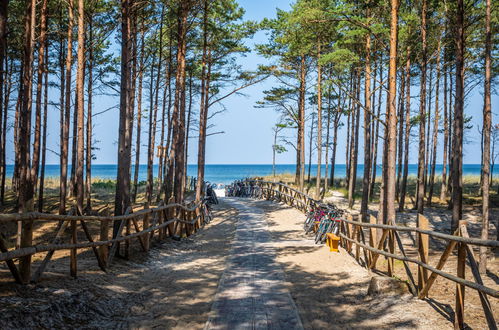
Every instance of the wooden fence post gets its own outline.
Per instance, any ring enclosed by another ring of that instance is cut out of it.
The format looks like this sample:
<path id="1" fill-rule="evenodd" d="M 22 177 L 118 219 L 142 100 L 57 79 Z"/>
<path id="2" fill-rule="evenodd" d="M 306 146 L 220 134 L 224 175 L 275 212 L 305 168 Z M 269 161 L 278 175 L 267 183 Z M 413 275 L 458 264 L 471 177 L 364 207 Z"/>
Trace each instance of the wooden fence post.
<path id="1" fill-rule="evenodd" d="M 394 232 L 393 230 L 389 230 L 388 239 L 388 247 L 389 251 L 391 254 L 395 254 L 395 241 Z M 390 257 L 388 257 L 387 260 L 388 266 L 387 264 L 388 270 L 388 276 L 392 277 L 394 274 L 394 259 Z"/>
<path id="2" fill-rule="evenodd" d="M 429 238 L 427 234 L 418 233 L 417 236 L 418 250 L 419 260 L 427 265 L 428 261 Z M 426 283 L 428 278 L 427 270 L 419 265 L 418 268 L 418 291 L 422 290 Z M 428 230 L 429 228 L 428 220 L 423 214 L 418 214 L 418 229 Z"/>
<path id="3" fill-rule="evenodd" d="M 369 230 L 370 235 L 369 236 L 369 245 L 374 248 L 376 248 L 378 242 L 377 241 L 377 229 L 375 228 L 370 227 Z M 372 215 L 370 215 L 370 224 L 375 224 L 377 223 L 377 219 Z M 374 258 L 374 254 L 371 250 L 369 253 L 370 257 L 370 261 L 367 263 L 370 263 Z"/>
<path id="4" fill-rule="evenodd" d="M 147 233 L 146 234 L 141 237 L 143 237 L 143 241 L 146 252 L 149 251 L 150 247 L 150 239 L 149 241 L 150 235 L 151 234 Z M 143 218 L 143 230 L 147 230 L 149 227 L 149 220 L 150 214 L 146 214 Z"/>
<path id="5" fill-rule="evenodd" d="M 103 241 L 108 241 L 109 239 L 109 220 L 105 220 L 100 222 L 100 240 Z M 107 261 L 108 257 L 109 247 L 108 245 L 103 245 L 99 247 L 99 251 L 101 258 L 101 259 L 106 266 L 107 268 Z"/>
<path id="6" fill-rule="evenodd" d="M 70 250 L 70 275 L 75 278 L 76 278 L 77 274 L 77 250 L 78 249 L 74 248 Z M 76 228 L 77 224 L 76 220 L 71 220 L 70 222 L 71 236 L 71 243 L 73 244 L 77 244 L 77 232 Z"/>
<path id="7" fill-rule="evenodd" d="M 464 329 L 464 310 L 465 290 L 465 286 L 456 282 L 456 302 L 454 324 L 454 329 Z M 457 276 L 460 278 L 465 279 L 466 253 L 466 244 L 461 242 L 457 244 L 458 255 L 457 256 Z M 459 236 L 462 236 L 462 226 L 466 231 L 466 221 L 459 221 Z"/>

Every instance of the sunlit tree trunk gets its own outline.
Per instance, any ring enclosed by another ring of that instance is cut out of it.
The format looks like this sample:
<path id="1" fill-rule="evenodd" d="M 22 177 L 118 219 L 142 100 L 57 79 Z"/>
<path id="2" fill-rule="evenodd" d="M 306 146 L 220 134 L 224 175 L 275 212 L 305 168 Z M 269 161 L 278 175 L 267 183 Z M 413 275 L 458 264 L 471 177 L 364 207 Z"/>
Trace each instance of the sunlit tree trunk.
<path id="1" fill-rule="evenodd" d="M 309 183 L 310 185 L 311 179 L 311 171 L 312 163 L 311 165 L 312 160 L 313 148 L 313 138 L 315 122 L 315 113 L 312 113 L 311 119 L 311 123 L 309 135 L 309 147 L 308 164 L 308 168 L 307 183 Z"/>
<path id="2" fill-rule="evenodd" d="M 438 42 L 437 53 L 436 73 L 437 75 L 436 80 L 435 103 L 434 123 L 432 143 L 431 166 L 429 182 L 429 186 L 428 205 L 431 205 L 433 196 L 434 189 L 435 173 L 437 154 L 438 138 L 439 122 L 440 118 L 439 105 L 440 81 L 441 76 L 440 65 L 441 40 L 439 36 Z"/>
<path id="3" fill-rule="evenodd" d="M 386 181 L 385 194 L 386 198 L 384 202 L 386 206 L 386 223 L 391 224 L 395 224 L 395 195 L 396 175 L 395 171 L 396 165 L 397 120 L 396 115 L 396 85 L 397 63 L 398 11 L 399 5 L 398 0 L 391 0 L 390 44 L 389 81 L 387 112 L 387 128 L 387 139 L 385 142 L 387 145 L 387 162 L 382 164 L 386 169 Z"/>
<path id="4" fill-rule="evenodd" d="M 85 176 L 85 194 L 86 204 L 85 208 L 88 213 L 91 209 L 91 187 L 92 189 L 91 180 L 92 152 L 92 130 L 93 126 L 92 122 L 93 92 L 93 69 L 94 63 L 93 47 L 88 47 L 88 75 L 87 98 L 87 114 L 86 131 Z M 89 41 L 92 42 L 93 38 L 93 20 L 92 15 L 89 15 L 88 24 L 89 37 Z"/>
<path id="5" fill-rule="evenodd" d="M 379 133 L 381 109 L 381 105 L 383 86 L 382 88 L 383 82 L 383 67 L 382 62 L 383 64 L 382 58 L 380 58 L 379 71 L 379 76 L 380 86 L 378 94 L 377 110 L 374 131 L 373 140 L 372 138 L 373 144 L 373 151 L 372 170 L 370 190 L 369 195 L 371 199 L 374 197 L 374 191 L 377 172 L 377 159 L 378 155 Z"/>
<path id="6" fill-rule="evenodd" d="M 410 95 L 411 87 L 411 47 L 407 45 L 406 57 L 407 57 L 406 61 L 405 74 L 406 74 L 405 81 L 405 85 L 406 89 L 405 94 L 405 118 L 404 151 L 403 170 L 402 181 L 400 190 L 399 209 L 401 213 L 404 209 L 405 205 L 405 201 L 407 190 L 408 169 L 409 163 L 409 146 L 411 127 L 411 122 L 410 114 L 411 108 L 411 93 Z"/>
<path id="7" fill-rule="evenodd" d="M 352 108 L 354 112 L 352 114 L 352 133 L 350 145 L 350 162 L 348 186 L 348 202 L 349 208 L 352 208 L 354 204 L 354 196 L 356 188 L 357 175 L 358 153 L 359 130 L 360 122 L 360 106 L 356 104 L 352 104 Z M 355 87 L 355 96 L 358 101 L 360 98 L 360 72 L 356 70 Z"/>
<path id="8" fill-rule="evenodd" d="M 317 91 L 318 93 L 317 98 L 318 109 L 317 126 L 317 163 L 316 186 L 316 190 L 315 195 L 317 199 L 320 199 L 321 176 L 322 154 L 322 67 L 320 63 L 320 57 L 321 49 L 319 43 L 317 51 Z"/>
<path id="9" fill-rule="evenodd" d="M 197 173 L 196 198 L 199 201 L 203 196 L 204 173 L 206 140 L 207 116 L 207 105 L 205 102 L 205 96 L 209 91 L 206 87 L 208 83 L 206 75 L 207 66 L 208 36 L 208 19 L 209 7 L 208 0 L 203 0 L 203 43 L 202 58 L 201 79 L 200 100 L 199 123 L 198 152 L 198 156 L 197 160 L 198 164 Z"/>
<path id="10" fill-rule="evenodd" d="M 302 54 L 300 61 L 300 75 L 299 98 L 298 121 L 298 132 L 297 151 L 299 167 L 299 185 L 300 191 L 303 191 L 304 186 L 305 168 L 305 108 L 306 86 L 306 56 Z"/>
<path id="11" fill-rule="evenodd" d="M 73 39 L 72 41 L 73 23 L 73 0 L 68 0 L 68 11 L 69 19 L 68 21 L 67 46 L 65 68 L 65 73 L 64 75 L 66 79 L 64 83 L 65 90 L 64 107 L 64 116 L 61 112 L 61 121 L 62 131 L 60 145 L 61 143 L 60 161 L 61 165 L 60 172 L 60 197 L 59 214 L 66 214 L 67 180 L 68 158 L 70 117 L 71 97 L 71 82 L 72 76 L 71 71 L 73 54 L 72 47 Z"/>
<path id="12" fill-rule="evenodd" d="M 76 94 L 76 103 L 77 129 L 77 154 L 75 174 L 76 192 L 77 192 L 76 197 L 78 211 L 83 215 L 84 191 L 85 193 L 84 176 L 85 143 L 84 136 L 84 97 L 85 63 L 85 25 L 84 0 L 78 0 L 78 40 L 77 63 Z"/>
<path id="13" fill-rule="evenodd" d="M 457 0 L 456 21 L 456 35 L 455 39 L 456 53 L 456 82 L 454 113 L 454 123 L 452 159 L 452 216 L 451 233 L 457 228 L 459 220 L 462 218 L 462 173 L 463 151 L 463 136 L 464 120 L 463 116 L 464 108 L 464 72 L 465 68 L 464 61 L 465 45 L 464 28 L 464 0 Z"/>
<path id="14" fill-rule="evenodd" d="M 365 79 L 364 112 L 364 169 L 362 185 L 361 214 L 363 222 L 368 221 L 368 213 L 367 215 L 368 208 L 370 184 L 371 160 L 371 154 L 372 150 L 370 149 L 371 143 L 371 90 L 371 38 L 370 33 L 367 33 L 366 37 L 365 52 L 366 50 L 365 67 Z M 369 9 L 366 17 L 370 16 Z"/>
<path id="15" fill-rule="evenodd" d="M 425 143 L 426 135 L 425 131 L 426 129 L 426 86 L 427 64 L 427 42 L 426 38 L 427 26 L 426 20 L 427 20 L 427 0 L 422 0 L 421 23 L 422 52 L 421 67 L 420 96 L 419 129 L 419 139 L 418 162 L 417 188 L 416 191 L 416 206 L 418 213 L 422 214 L 424 209 L 424 200 L 425 180 L 424 176 L 425 172 L 426 156 L 426 141 Z"/>
<path id="16" fill-rule="evenodd" d="M 491 51 L 492 44 L 491 31 L 491 0 L 486 0 L 485 34 L 485 71 L 484 94 L 483 125 L 483 156 L 482 171 L 483 175 L 482 184 L 482 224 L 481 239 L 487 240 L 489 237 L 488 233 L 489 229 L 489 200 L 490 178 L 490 149 L 491 139 L 490 135 L 491 129 Z M 481 273 L 486 273 L 487 263 L 487 247 L 480 247 L 480 259 L 479 268 Z"/>
<path id="17" fill-rule="evenodd" d="M 448 93 L 447 80 L 447 68 L 444 63 L 444 89 L 443 94 L 444 98 L 443 102 L 444 112 L 443 118 L 444 134 L 443 144 L 442 165 L 442 180 L 441 185 L 440 200 L 443 201 L 447 198 L 447 166 L 448 150 L 449 142 L 448 144 L 449 136 L 448 101 L 447 97 Z"/>
<path id="18" fill-rule="evenodd" d="M 154 68 L 154 62 L 151 67 L 151 82 L 150 95 L 151 101 L 150 101 L 149 124 L 147 168 L 147 180 L 145 197 L 146 201 L 146 205 L 150 205 L 152 200 L 153 190 L 153 166 L 155 145 L 156 125 L 157 115 L 158 109 L 159 87 L 161 71 L 162 55 L 163 26 L 165 9 L 162 5 L 159 30 L 159 50 L 156 77 L 155 87 L 153 90 Z"/>
<path id="19" fill-rule="evenodd" d="M 137 197 L 138 185 L 138 180 L 140 165 L 141 136 L 142 114 L 142 90 L 143 86 L 144 64 L 144 56 L 145 58 L 144 49 L 144 38 L 145 30 L 142 25 L 141 32 L 141 42 L 140 59 L 138 75 L 138 79 L 137 112 L 136 140 L 135 155 L 134 177 L 133 182 L 133 202 L 135 202 Z"/>
<path id="20" fill-rule="evenodd" d="M 183 202 L 184 196 L 185 156 L 185 107 L 186 95 L 185 91 L 186 73 L 186 63 L 187 35 L 188 25 L 187 18 L 193 3 L 189 0 L 180 1 L 179 8 L 179 12 L 177 20 L 178 37 L 177 52 L 177 70 L 176 74 L 174 112 L 178 115 L 174 121 L 173 141 L 175 152 L 175 164 L 174 191 L 175 201 L 179 203 Z"/>

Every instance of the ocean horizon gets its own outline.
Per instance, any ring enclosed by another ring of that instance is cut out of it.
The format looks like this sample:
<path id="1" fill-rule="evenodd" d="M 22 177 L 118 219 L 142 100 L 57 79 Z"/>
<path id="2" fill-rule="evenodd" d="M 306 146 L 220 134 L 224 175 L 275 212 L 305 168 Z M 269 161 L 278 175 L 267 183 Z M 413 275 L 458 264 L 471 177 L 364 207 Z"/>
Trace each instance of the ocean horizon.
<path id="1" fill-rule="evenodd" d="M 272 175 L 272 164 L 207 164 L 205 170 L 205 180 L 214 183 L 221 183 L 226 184 L 238 180 L 250 177 L 259 177 Z M 117 164 L 94 164 L 92 167 L 92 178 L 97 179 L 112 180 L 116 179 L 117 169 Z M 463 164 L 463 176 L 476 176 L 480 175 L 481 164 Z M 276 164 L 276 174 L 291 174 L 295 173 L 295 164 Z M 45 168 L 45 176 L 48 178 L 55 178 L 59 177 L 59 164 L 47 164 Z M 346 175 L 346 164 L 335 164 L 335 178 L 344 178 Z M 139 181 L 146 181 L 147 167 L 146 163 L 139 165 Z M 187 176 L 197 176 L 197 165 L 193 164 L 189 164 L 187 168 Z M 411 177 L 417 175 L 417 164 L 409 164 L 408 172 Z M 357 166 L 357 176 L 362 177 L 364 167 L 362 163 Z M 13 173 L 14 165 L 10 164 L 7 167 L 7 177 L 11 177 Z M 443 167 L 442 164 L 436 164 L 436 176 L 441 175 Z M 311 176 L 316 176 L 317 165 L 311 165 Z M 494 165 L 494 177 L 499 177 L 499 165 Z M 379 165 L 377 171 L 377 177 L 381 176 L 381 165 Z M 154 174 L 157 175 L 158 171 L 158 166 L 154 164 Z M 305 167 L 305 176 L 308 176 L 308 164 Z M 325 170 L 324 163 L 321 167 L 321 173 L 324 174 Z M 71 165 L 69 165 L 68 173 L 70 173 Z M 134 172 L 134 166 L 132 166 L 132 176 Z M 331 168 L 329 165 L 328 172 L 328 176 Z"/>

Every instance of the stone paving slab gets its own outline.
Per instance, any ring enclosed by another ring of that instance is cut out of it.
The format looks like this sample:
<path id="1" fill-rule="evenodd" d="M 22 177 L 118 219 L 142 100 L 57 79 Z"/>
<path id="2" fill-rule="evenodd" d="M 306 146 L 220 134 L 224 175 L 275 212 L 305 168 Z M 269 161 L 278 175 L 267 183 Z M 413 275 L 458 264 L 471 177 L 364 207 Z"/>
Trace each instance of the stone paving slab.
<path id="1" fill-rule="evenodd" d="M 291 296 L 284 283 L 284 273 L 275 260 L 275 252 L 267 226 L 263 210 L 249 206 L 242 201 L 232 198 L 226 198 L 229 202 L 239 210 L 239 218 L 230 257 L 223 275 L 220 281 L 217 293 L 205 329 L 303 329 L 297 308 Z"/>

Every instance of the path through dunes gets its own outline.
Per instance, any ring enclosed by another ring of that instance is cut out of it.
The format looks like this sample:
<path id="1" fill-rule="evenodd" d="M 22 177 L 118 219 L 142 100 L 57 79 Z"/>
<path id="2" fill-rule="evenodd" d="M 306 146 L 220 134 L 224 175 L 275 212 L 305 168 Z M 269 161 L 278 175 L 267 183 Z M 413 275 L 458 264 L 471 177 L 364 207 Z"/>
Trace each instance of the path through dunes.
<path id="1" fill-rule="evenodd" d="M 289 207 L 266 201 L 224 198 L 220 205 L 214 207 L 216 216 L 214 221 L 194 235 L 179 242 L 170 240 L 151 249 L 150 255 L 134 253 L 129 261 L 117 260 L 106 274 L 98 269 L 90 252 L 81 258 L 79 279 L 71 279 L 67 273 L 67 259 L 55 260 L 39 284 L 27 286 L 0 283 L 0 321 L 3 328 L 110 328 L 221 329 L 280 328 L 284 329 L 377 328 L 452 328 L 452 323 L 439 314 L 425 302 L 410 297 L 372 298 L 366 295 L 370 274 L 343 250 L 339 253 L 330 253 L 325 246 L 316 246 L 302 231 L 303 214 Z"/>

